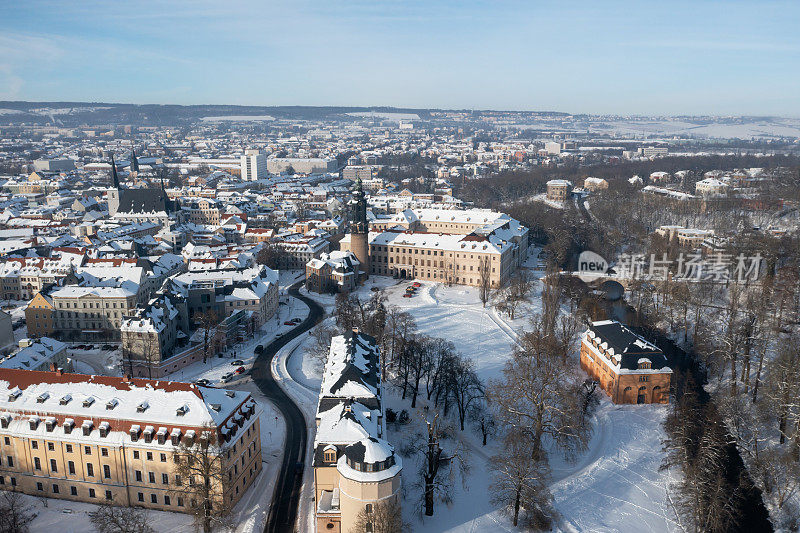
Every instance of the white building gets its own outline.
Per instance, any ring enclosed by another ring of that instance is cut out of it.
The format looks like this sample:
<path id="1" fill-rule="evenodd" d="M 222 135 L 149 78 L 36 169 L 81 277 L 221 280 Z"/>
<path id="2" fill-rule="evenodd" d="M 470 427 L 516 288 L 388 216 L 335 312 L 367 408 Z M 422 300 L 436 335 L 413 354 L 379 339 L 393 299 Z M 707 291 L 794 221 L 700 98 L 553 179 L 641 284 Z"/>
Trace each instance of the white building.
<path id="1" fill-rule="evenodd" d="M 248 149 L 241 157 L 241 179 L 247 181 L 253 181 L 267 177 L 267 159 L 265 154 L 258 150 L 252 149 Z"/>

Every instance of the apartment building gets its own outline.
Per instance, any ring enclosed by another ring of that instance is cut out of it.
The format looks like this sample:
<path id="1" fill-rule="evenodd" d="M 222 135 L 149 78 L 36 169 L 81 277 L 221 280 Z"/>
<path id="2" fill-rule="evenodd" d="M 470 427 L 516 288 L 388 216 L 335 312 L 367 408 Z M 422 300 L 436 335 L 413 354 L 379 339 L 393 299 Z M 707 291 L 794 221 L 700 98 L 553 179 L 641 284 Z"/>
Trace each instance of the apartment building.
<path id="1" fill-rule="evenodd" d="M 380 379 L 380 355 L 376 339 L 356 331 L 332 338 L 329 354 L 323 374 L 316 416 L 316 432 L 313 457 L 316 530 L 334 533 L 349 533 L 361 510 L 371 510 L 374 505 L 391 499 L 400 503 L 402 459 L 391 444 L 385 440 L 386 430 L 383 400 L 383 385 Z M 369 523 L 367 531 L 373 530 Z"/>
<path id="2" fill-rule="evenodd" d="M 0 368 L 0 489 L 19 491 L 31 495 L 94 503 L 102 502 L 176 512 L 187 512 L 193 504 L 190 486 L 202 480 L 181 478 L 176 466 L 178 446 L 207 445 L 220 462 L 222 474 L 209 480 L 214 488 L 215 505 L 233 506 L 242 497 L 262 468 L 259 410 L 249 393 L 201 387 L 189 383 L 157 381 L 125 377 L 93 376 L 52 371 L 37 371 Z"/>
<path id="3" fill-rule="evenodd" d="M 241 178 L 246 181 L 253 181 L 266 178 L 268 174 L 267 167 L 267 160 L 266 155 L 259 150 L 255 149 L 248 149 L 241 157 Z"/>
<path id="4" fill-rule="evenodd" d="M 63 342 L 47 337 L 36 339 L 23 338 L 18 343 L 19 349 L 0 360 L 0 368 L 13 368 L 31 370 L 46 370 L 54 366 L 68 372 L 72 372 L 72 365 L 67 353 L 67 345 Z"/>
<path id="5" fill-rule="evenodd" d="M 282 270 L 303 269 L 308 261 L 318 258 L 329 251 L 330 244 L 327 239 L 320 237 L 300 237 L 302 238 L 290 239 L 274 242 L 274 245 L 283 252 L 278 258 L 278 268 Z"/>
<path id="6" fill-rule="evenodd" d="M 201 271 L 191 271 L 172 277 L 175 292 L 186 298 L 187 312 L 190 320 L 202 313 L 213 310 L 221 320 L 242 309 L 253 314 L 255 323 L 258 328 L 274 314 L 278 306 L 278 272 L 263 266 L 240 269 L 212 269 Z"/>
<path id="7" fill-rule="evenodd" d="M 580 353 L 580 365 L 592 379 L 596 380 L 614 403 L 629 404 L 669 403 L 672 372 L 665 355 L 660 349 L 645 340 L 617 321 L 606 320 L 592 323 L 582 337 Z"/>
<path id="8" fill-rule="evenodd" d="M 548 200 L 562 202 L 566 200 L 571 192 L 573 187 L 572 183 L 570 181 L 561 179 L 555 179 L 553 180 L 549 180 L 546 184 L 547 189 L 546 196 Z"/>
<path id="9" fill-rule="evenodd" d="M 356 289 L 359 277 L 359 269 L 360 263 L 352 252 L 335 251 L 322 254 L 319 258 L 310 260 L 306 265 L 306 288 L 310 291 L 321 293 L 349 292 Z"/>
<path id="10" fill-rule="evenodd" d="M 52 307 L 51 317 L 52 331 L 46 333 L 47 318 L 42 318 L 42 328 L 37 328 L 37 332 L 51 335 L 55 332 L 68 339 L 72 338 L 88 340 L 118 339 L 120 326 L 124 316 L 129 315 L 138 304 L 138 286 L 126 284 L 119 286 L 86 286 L 70 285 L 56 288 L 49 293 L 49 297 L 35 298 L 28 307 L 34 315 L 41 312 L 44 317 L 48 305 Z"/>
<path id="11" fill-rule="evenodd" d="M 185 301 L 181 296 L 164 294 L 152 299 L 147 305 L 138 307 L 133 311 L 131 316 L 124 318 L 120 326 L 121 345 L 124 369 L 133 376 L 148 377 L 162 377 L 166 373 L 161 364 L 173 355 L 179 338 L 188 339 L 189 328 L 185 308 Z"/>
<path id="12" fill-rule="evenodd" d="M 181 201 L 181 211 L 186 221 L 198 224 L 220 225 L 221 213 L 220 202 L 214 199 L 208 198 L 190 198 Z"/>

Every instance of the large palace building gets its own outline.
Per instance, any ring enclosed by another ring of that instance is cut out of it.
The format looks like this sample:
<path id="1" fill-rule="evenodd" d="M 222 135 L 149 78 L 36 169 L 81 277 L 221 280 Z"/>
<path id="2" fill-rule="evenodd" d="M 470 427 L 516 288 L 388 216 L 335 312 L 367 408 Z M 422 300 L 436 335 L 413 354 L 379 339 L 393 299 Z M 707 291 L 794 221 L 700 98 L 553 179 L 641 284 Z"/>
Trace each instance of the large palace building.
<path id="1" fill-rule="evenodd" d="M 593 322 L 582 337 L 580 353 L 580 365 L 609 395 L 614 403 L 636 404 L 651 403 L 668 403 L 672 372 L 665 355 L 662 351 L 636 334 L 619 322 L 609 320 Z"/>
<path id="2" fill-rule="evenodd" d="M 391 500 L 400 503 L 402 459 L 385 439 L 386 428 L 382 398 L 383 386 L 380 380 L 380 353 L 374 338 L 354 331 L 332 339 L 329 355 L 324 371 L 316 417 L 317 426 L 313 459 L 316 511 L 316 528 L 318 532 L 349 533 L 360 512 L 371 513 L 375 505 Z M 366 531 L 373 531 L 371 523 Z"/>
<path id="3" fill-rule="evenodd" d="M 528 252 L 529 230 L 516 220 L 504 214 L 482 209 L 458 210 L 452 209 L 409 209 L 391 216 L 372 220 L 368 237 L 368 262 L 366 266 L 370 274 L 390 276 L 405 279 L 418 279 L 476 286 L 482 284 L 482 271 L 487 268 L 490 287 L 498 287 L 524 262 Z M 340 242 L 341 251 L 354 251 L 360 262 L 359 252 L 363 255 L 363 234 L 349 233 Z"/>
<path id="4" fill-rule="evenodd" d="M 176 470 L 177 451 L 182 443 L 191 448 L 206 445 L 220 457 L 220 474 L 212 479 L 217 506 L 233 507 L 262 469 L 259 415 L 256 403 L 247 392 L 200 387 L 187 383 L 64 373 L 60 371 L 36 371 L 0 368 L 0 489 L 21 491 L 26 494 L 95 503 L 107 502 L 117 505 L 138 506 L 167 511 L 188 512 L 194 500 L 186 486 L 198 480 L 182 479 Z"/>

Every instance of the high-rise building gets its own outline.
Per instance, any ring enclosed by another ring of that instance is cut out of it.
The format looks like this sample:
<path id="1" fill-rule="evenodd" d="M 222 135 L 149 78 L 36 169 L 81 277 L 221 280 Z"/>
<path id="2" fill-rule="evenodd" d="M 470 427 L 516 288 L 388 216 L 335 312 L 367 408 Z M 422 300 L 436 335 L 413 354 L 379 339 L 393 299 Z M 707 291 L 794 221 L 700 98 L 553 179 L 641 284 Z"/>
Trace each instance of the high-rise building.
<path id="1" fill-rule="evenodd" d="M 241 155 L 241 178 L 246 181 L 254 181 L 260 179 L 266 178 L 268 173 L 267 168 L 267 159 L 265 154 L 256 149 L 248 149 L 242 157 Z"/>

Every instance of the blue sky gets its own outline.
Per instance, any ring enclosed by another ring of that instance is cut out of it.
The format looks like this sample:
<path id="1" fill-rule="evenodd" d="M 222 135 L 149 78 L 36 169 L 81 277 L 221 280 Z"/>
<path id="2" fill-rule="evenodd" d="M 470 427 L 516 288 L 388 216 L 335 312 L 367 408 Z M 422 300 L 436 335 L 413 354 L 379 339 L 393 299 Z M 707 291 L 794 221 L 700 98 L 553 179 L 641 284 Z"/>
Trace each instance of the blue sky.
<path id="1" fill-rule="evenodd" d="M 342 105 L 539 110 L 594 113 L 800 115 L 800 1 L 760 1 L 542 1 L 329 1 L 243 2 L 229 0 L 180 2 L 0 0 L 0 99 L 195 104 L 302 105 Z"/>

